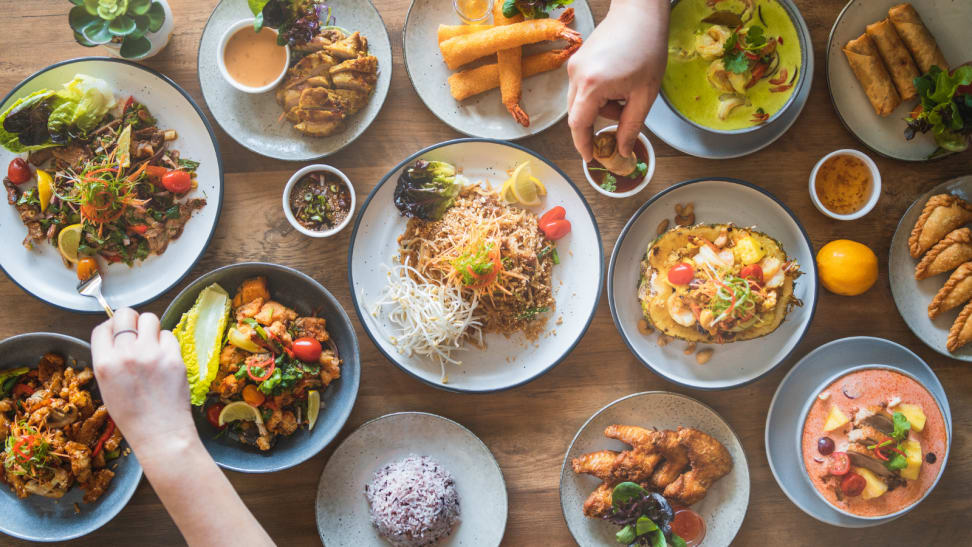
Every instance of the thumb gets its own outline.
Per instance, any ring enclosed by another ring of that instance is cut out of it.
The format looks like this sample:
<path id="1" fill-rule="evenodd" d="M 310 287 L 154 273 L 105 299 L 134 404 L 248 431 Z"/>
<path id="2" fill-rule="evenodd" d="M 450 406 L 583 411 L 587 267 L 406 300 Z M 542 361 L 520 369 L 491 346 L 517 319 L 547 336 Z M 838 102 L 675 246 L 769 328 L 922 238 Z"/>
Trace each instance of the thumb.
<path id="1" fill-rule="evenodd" d="M 617 132 L 616 131 L 618 151 L 623 157 L 631 157 L 635 142 L 643 124 L 650 106 L 647 93 L 638 90 L 632 93 L 627 100 L 620 116 Z"/>

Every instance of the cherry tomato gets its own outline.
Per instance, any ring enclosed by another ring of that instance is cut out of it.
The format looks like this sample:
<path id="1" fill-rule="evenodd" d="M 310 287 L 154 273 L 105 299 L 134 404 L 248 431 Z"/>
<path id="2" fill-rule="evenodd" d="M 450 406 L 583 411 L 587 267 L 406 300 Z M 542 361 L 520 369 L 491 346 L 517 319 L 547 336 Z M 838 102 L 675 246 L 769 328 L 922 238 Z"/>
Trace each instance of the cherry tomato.
<path id="1" fill-rule="evenodd" d="M 571 232 L 571 222 L 565 219 L 560 219 L 558 220 L 554 220 L 545 225 L 540 226 L 541 230 L 545 233 L 546 237 L 551 240 L 558 240 Z"/>
<path id="2" fill-rule="evenodd" d="M 704 521 L 700 515 L 691 509 L 679 509 L 675 511 L 673 522 L 672 520 L 671 525 L 672 532 L 676 534 L 684 540 L 689 547 L 700 544 L 706 533 L 706 529 Z"/>
<path id="3" fill-rule="evenodd" d="M 669 270 L 667 276 L 670 283 L 677 285 L 685 285 L 692 281 L 694 277 L 694 269 L 692 265 L 684 262 L 682 262 L 675 265 Z"/>
<path id="4" fill-rule="evenodd" d="M 9 163 L 7 177 L 10 182 L 14 184 L 21 184 L 27 182 L 33 177 L 29 166 L 23 158 L 18 158 L 14 159 Z"/>
<path id="5" fill-rule="evenodd" d="M 556 206 L 542 215 L 539 220 L 538 225 L 542 227 L 556 220 L 563 220 L 566 216 L 566 210 L 561 206 Z"/>
<path id="6" fill-rule="evenodd" d="M 831 462 L 829 471 L 832 475 L 841 476 L 847 474 L 850 469 L 850 460 L 848 455 L 844 452 L 833 452 L 831 456 Z"/>
<path id="7" fill-rule="evenodd" d="M 864 490 L 866 486 L 866 480 L 860 475 L 851 471 L 845 475 L 841 481 L 840 488 L 844 494 L 851 497 L 860 495 Z"/>
<path id="8" fill-rule="evenodd" d="M 301 337 L 293 341 L 293 348 L 294 354 L 299 360 L 310 363 L 317 362 L 320 358 L 322 351 L 322 347 L 319 341 L 311 337 Z"/>
<path id="9" fill-rule="evenodd" d="M 96 259 L 92 257 L 83 257 L 78 261 L 77 270 L 77 276 L 80 281 L 85 281 L 94 275 L 94 273 L 98 272 L 98 264 Z"/>
<path id="10" fill-rule="evenodd" d="M 182 194 L 188 192 L 191 188 L 192 183 L 190 174 L 187 172 L 179 170 L 171 170 L 164 174 L 161 180 L 164 187 L 171 192 L 178 194 Z"/>
<path id="11" fill-rule="evenodd" d="M 219 428 L 219 416 L 221 412 L 225 405 L 217 403 L 210 406 L 206 411 L 206 417 L 210 424 L 214 427 Z"/>
<path id="12" fill-rule="evenodd" d="M 762 268 L 757 264 L 753 264 L 746 266 L 741 270 L 740 275 L 743 279 L 750 279 L 754 281 L 758 284 L 762 285 L 764 281 Z"/>

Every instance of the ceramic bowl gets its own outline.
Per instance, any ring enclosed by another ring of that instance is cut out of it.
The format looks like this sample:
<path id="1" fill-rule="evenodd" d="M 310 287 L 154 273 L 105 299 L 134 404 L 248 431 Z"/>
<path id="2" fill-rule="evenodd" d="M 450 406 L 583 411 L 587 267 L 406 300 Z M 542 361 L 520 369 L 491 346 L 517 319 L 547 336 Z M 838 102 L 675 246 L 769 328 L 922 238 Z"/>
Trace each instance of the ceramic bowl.
<path id="1" fill-rule="evenodd" d="M 236 33 L 241 31 L 246 28 L 253 28 L 255 18 L 250 18 L 241 20 L 227 28 L 220 41 L 217 56 L 217 64 L 220 72 L 223 77 L 230 85 L 239 90 L 246 93 L 256 94 L 265 93 L 274 89 L 283 79 L 289 67 L 291 54 L 289 46 L 283 46 L 286 53 L 286 61 L 282 66 L 280 72 L 273 81 L 263 86 L 255 87 L 246 85 L 239 82 L 230 75 L 225 63 L 225 49 L 228 42 Z M 277 31 L 268 27 L 264 27 L 261 31 L 271 32 L 277 35 Z"/>
<path id="2" fill-rule="evenodd" d="M 88 534 L 100 528 L 114 518 L 127 504 L 138 486 L 142 475 L 142 469 L 133 452 L 116 460 L 118 466 L 114 469 L 115 475 L 104 495 L 94 503 L 84 503 L 82 490 L 74 485 L 63 498 L 57 500 L 33 495 L 25 499 L 19 500 L 7 484 L 0 482 L 0 532 L 25 540 L 47 542 L 62 542 Z M 69 365 L 73 360 L 81 368 L 91 365 L 90 345 L 84 341 L 60 334 L 50 333 L 30 333 L 12 337 L 0 342 L 0 370 L 24 366 L 35 368 L 44 353 L 53 352 L 64 355 Z M 92 382 L 92 391 L 97 395 L 97 386 Z M 75 503 L 80 509 L 80 513 L 75 512 Z"/>
<path id="3" fill-rule="evenodd" d="M 295 466 L 318 454 L 337 436 L 350 414 L 356 399 L 360 378 L 360 366 L 357 340 L 350 320 L 337 299 L 317 281 L 294 269 L 276 264 L 251 262 L 234 264 L 216 269 L 196 279 L 177 295 L 162 316 L 161 323 L 164 329 L 173 329 L 184 313 L 192 307 L 199 293 L 208 286 L 216 282 L 232 296 L 244 280 L 257 276 L 266 276 L 273 299 L 296 310 L 299 315 L 307 316 L 313 314 L 326 319 L 327 329 L 336 345 L 341 361 L 341 376 L 321 392 L 322 407 L 316 426 L 310 431 L 302 427 L 293 435 L 279 438 L 272 450 L 264 452 L 224 436 L 217 436 L 218 430 L 211 425 L 199 407 L 193 407 L 193 416 L 204 445 L 217 464 L 226 469 L 248 473 L 265 473 L 278 471 Z"/>
<path id="4" fill-rule="evenodd" d="M 643 190 L 649 183 L 653 175 L 655 167 L 655 154 L 652 146 L 648 138 L 643 133 L 639 132 L 638 139 L 645 147 L 649 156 L 647 164 L 648 168 L 644 177 L 638 185 L 630 190 L 623 192 L 611 192 L 606 190 L 596 183 L 589 170 L 587 163 L 582 161 L 583 171 L 587 180 L 596 191 L 603 195 L 615 198 L 623 198 L 632 196 Z M 595 133 L 600 134 L 606 132 L 616 132 L 618 126 L 616 124 L 601 129 Z"/>
<path id="5" fill-rule="evenodd" d="M 354 187 L 346 175 L 336 168 L 322 164 L 308 165 L 294 173 L 285 186 L 283 193 L 282 201 L 284 214 L 290 224 L 299 232 L 309 237 L 318 238 L 326 238 L 336 234 L 349 224 L 354 216 L 356 204 L 356 197 Z M 337 225 L 328 230 L 319 231 L 306 228 L 300 224 L 294 216 L 290 206 L 290 198 L 294 186 L 303 176 L 318 171 L 322 171 L 330 173 L 340 178 L 345 186 L 349 189 L 351 200 L 350 210 L 344 220 Z"/>
<path id="6" fill-rule="evenodd" d="M 837 220 L 853 220 L 863 217 L 873 209 L 880 198 L 882 185 L 880 172 L 877 166 L 871 158 L 862 152 L 852 149 L 841 149 L 829 153 L 819 160 L 812 170 L 809 180 L 809 192 L 814 206 L 823 214 Z M 820 201 L 816 191 L 816 178 L 821 167 L 828 159 L 840 155 L 846 155 L 858 158 L 867 166 L 871 176 L 871 192 L 865 205 L 857 211 L 847 214 L 838 214 L 827 209 Z"/>

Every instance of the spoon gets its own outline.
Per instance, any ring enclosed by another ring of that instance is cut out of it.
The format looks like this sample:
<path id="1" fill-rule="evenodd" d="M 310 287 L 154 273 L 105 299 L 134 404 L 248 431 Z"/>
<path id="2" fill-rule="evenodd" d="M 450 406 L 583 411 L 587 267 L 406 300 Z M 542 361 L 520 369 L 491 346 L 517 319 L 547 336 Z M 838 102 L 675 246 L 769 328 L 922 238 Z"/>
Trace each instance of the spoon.
<path id="1" fill-rule="evenodd" d="M 100 272 L 96 272 L 86 280 L 79 282 L 77 290 L 81 295 L 96 298 L 103 307 L 109 318 L 113 318 L 113 311 L 102 293 L 102 277 Z"/>

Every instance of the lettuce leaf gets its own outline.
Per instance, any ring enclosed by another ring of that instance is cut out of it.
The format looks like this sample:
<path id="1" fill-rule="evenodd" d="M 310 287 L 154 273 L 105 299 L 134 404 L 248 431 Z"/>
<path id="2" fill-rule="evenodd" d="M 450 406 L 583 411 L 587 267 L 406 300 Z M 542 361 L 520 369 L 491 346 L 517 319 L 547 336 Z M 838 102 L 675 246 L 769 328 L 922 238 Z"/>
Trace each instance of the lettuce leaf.
<path id="1" fill-rule="evenodd" d="M 52 111 L 48 123 L 48 130 L 55 135 L 63 135 L 68 133 L 83 135 L 96 128 L 98 124 L 116 103 L 114 96 L 108 83 L 103 80 L 82 74 L 77 74 L 73 80 L 65 84 L 61 90 L 57 92 L 57 97 L 62 101 Z"/>
<path id="2" fill-rule="evenodd" d="M 12 106 L 0 115 L 0 145 L 10 151 L 18 154 L 41 149 L 58 146 L 47 138 L 44 143 L 33 145 L 26 145 L 20 142 L 20 133 L 27 129 L 15 132 L 9 131 L 4 127 L 10 125 L 4 123 L 7 119 L 8 115 L 15 113 L 23 109 L 31 109 L 41 102 L 48 100 L 54 96 L 55 92 L 51 90 L 39 90 L 30 94 L 15 101 Z"/>
<path id="3" fill-rule="evenodd" d="M 190 388 L 192 405 L 200 406 L 204 403 L 211 384 L 215 378 L 219 367 L 219 358 L 226 329 L 229 321 L 231 302 L 229 295 L 220 285 L 214 283 L 200 292 L 192 308 L 184 313 L 173 332 L 179 342 Z"/>

